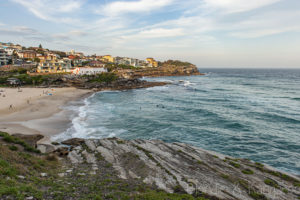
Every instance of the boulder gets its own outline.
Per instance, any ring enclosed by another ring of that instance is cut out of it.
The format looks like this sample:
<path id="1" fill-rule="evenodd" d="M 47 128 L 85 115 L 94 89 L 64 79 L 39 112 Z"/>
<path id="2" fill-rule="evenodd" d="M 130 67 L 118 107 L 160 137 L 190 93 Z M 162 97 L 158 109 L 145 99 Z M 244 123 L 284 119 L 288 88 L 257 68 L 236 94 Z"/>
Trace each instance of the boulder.
<path id="1" fill-rule="evenodd" d="M 40 150 L 41 153 L 50 153 L 54 151 L 55 151 L 55 147 L 53 145 L 47 144 L 38 144 L 36 148 L 39 150 Z"/>
<path id="2" fill-rule="evenodd" d="M 78 146 L 84 143 L 86 141 L 83 139 L 77 138 L 73 138 L 62 142 L 61 143 L 65 145 L 73 146 L 75 146 L 73 147 Z"/>

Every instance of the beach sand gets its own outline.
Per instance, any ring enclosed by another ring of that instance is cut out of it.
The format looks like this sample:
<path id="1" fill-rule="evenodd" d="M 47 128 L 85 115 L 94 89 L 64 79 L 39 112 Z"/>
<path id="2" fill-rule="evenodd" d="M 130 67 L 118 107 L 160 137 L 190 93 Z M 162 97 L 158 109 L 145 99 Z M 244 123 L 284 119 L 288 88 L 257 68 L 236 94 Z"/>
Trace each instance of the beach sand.
<path id="1" fill-rule="evenodd" d="M 67 129 L 70 124 L 70 119 L 68 113 L 62 110 L 62 107 L 73 101 L 81 99 L 90 95 L 93 91 L 89 90 L 82 90 L 74 88 L 21 88 L 20 90 L 17 88 L 0 88 L 0 131 L 7 132 L 11 134 L 21 133 L 22 134 L 40 134 L 45 137 L 38 143 L 49 144 L 50 142 L 50 138 L 56 134 L 60 133 Z"/>

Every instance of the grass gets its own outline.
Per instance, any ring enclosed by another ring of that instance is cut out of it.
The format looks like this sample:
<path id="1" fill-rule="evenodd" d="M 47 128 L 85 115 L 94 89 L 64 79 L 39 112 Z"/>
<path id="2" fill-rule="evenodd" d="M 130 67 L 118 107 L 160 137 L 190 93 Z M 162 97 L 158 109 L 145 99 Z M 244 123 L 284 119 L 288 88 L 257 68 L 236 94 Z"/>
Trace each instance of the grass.
<path id="1" fill-rule="evenodd" d="M 250 169 L 245 169 L 241 171 L 243 172 L 242 173 L 249 175 L 254 174 L 254 172 Z"/>
<path id="2" fill-rule="evenodd" d="M 226 174 L 223 174 L 222 172 L 221 177 L 225 179 L 229 179 L 230 176 Z"/>
<path id="3" fill-rule="evenodd" d="M 36 149 L 29 145 L 27 143 L 20 139 L 16 137 L 12 136 L 7 133 L 3 132 L 0 132 L 0 136 L 3 137 L 3 140 L 8 143 L 18 144 L 22 146 L 23 146 L 24 150 L 28 151 L 29 152 L 40 153 L 40 150 Z M 12 148 L 14 148 L 13 146 Z M 15 150 L 17 150 L 16 148 Z"/>
<path id="4" fill-rule="evenodd" d="M 18 149 L 18 147 L 13 145 L 11 145 L 10 144 L 9 149 L 13 151 L 17 151 Z"/>
<path id="5" fill-rule="evenodd" d="M 234 167 L 236 168 L 240 168 L 240 164 L 236 163 L 237 162 L 230 161 L 229 164 Z"/>
<path id="6" fill-rule="evenodd" d="M 265 184 L 273 187 L 278 189 L 279 187 L 278 183 L 276 181 L 269 179 L 265 179 L 264 182 Z"/>

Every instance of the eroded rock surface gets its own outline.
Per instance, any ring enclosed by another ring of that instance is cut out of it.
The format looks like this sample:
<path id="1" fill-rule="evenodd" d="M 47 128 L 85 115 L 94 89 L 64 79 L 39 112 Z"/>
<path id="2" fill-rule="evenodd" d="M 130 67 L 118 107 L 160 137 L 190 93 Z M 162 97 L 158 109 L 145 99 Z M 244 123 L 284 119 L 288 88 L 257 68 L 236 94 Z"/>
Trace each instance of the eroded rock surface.
<path id="1" fill-rule="evenodd" d="M 271 168 L 258 163 L 243 159 L 236 159 L 185 144 L 179 143 L 167 143 L 157 140 L 135 140 L 127 141 L 116 138 L 98 140 L 94 139 L 84 140 L 84 142 L 71 148 L 67 158 L 74 166 L 84 163 L 88 163 L 91 167 L 91 173 L 98 173 L 97 171 L 100 167 L 98 163 L 99 159 L 105 159 L 114 169 L 120 178 L 125 179 L 141 179 L 145 184 L 153 185 L 168 192 L 173 192 L 184 191 L 190 194 L 204 193 L 216 199 L 238 199 L 243 200 L 260 199 L 289 200 L 296 199 L 300 196 L 299 185 L 300 181 L 298 177 L 291 175 L 286 175 L 280 172 L 275 171 Z"/>

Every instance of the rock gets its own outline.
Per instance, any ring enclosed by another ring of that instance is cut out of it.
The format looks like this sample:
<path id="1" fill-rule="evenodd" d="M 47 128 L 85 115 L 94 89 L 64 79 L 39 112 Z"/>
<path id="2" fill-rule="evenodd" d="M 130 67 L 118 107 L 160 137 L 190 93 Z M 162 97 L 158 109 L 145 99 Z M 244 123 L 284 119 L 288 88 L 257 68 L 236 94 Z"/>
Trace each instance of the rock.
<path id="1" fill-rule="evenodd" d="M 70 169 L 66 171 L 66 173 L 70 173 L 74 170 L 72 169 Z"/>
<path id="2" fill-rule="evenodd" d="M 47 173 L 41 173 L 40 176 L 43 177 L 47 177 L 48 176 Z"/>
<path id="3" fill-rule="evenodd" d="M 75 146 L 73 147 L 78 146 L 84 143 L 86 141 L 83 139 L 77 138 L 73 138 L 62 142 L 61 143 L 65 145 L 73 146 Z"/>
<path id="4" fill-rule="evenodd" d="M 37 142 L 43 138 L 44 136 L 38 134 L 34 135 L 30 135 L 16 134 L 11 135 L 15 137 L 16 137 L 24 141 L 29 145 L 35 148 L 37 147 Z"/>
<path id="5" fill-rule="evenodd" d="M 61 147 L 57 148 L 54 152 L 55 153 L 59 156 L 67 156 L 69 153 L 69 148 L 67 147 Z"/>
<path id="6" fill-rule="evenodd" d="M 58 173 L 59 178 L 60 177 L 64 177 L 65 175 L 65 173 Z"/>
<path id="7" fill-rule="evenodd" d="M 32 196 L 28 197 L 26 197 L 26 200 L 31 200 L 35 198 Z"/>
<path id="8" fill-rule="evenodd" d="M 25 177 L 20 175 L 16 177 L 20 178 L 18 179 L 25 179 Z"/>
<path id="9" fill-rule="evenodd" d="M 41 151 L 41 153 L 50 153 L 55 151 L 55 147 L 53 145 L 47 144 L 37 144 L 37 149 Z"/>
<path id="10" fill-rule="evenodd" d="M 85 176 L 87 174 L 83 173 L 78 173 L 77 175 L 81 176 Z"/>
<path id="11" fill-rule="evenodd" d="M 89 174 L 101 173 L 101 169 L 108 166 L 118 173 L 119 178 L 130 180 L 131 179 L 138 179 L 149 185 L 154 185 L 160 189 L 170 192 L 185 192 L 191 194 L 199 192 L 206 194 L 213 199 L 227 199 L 252 200 L 253 195 L 259 196 L 263 199 L 275 199 L 288 200 L 295 199 L 300 195 L 300 191 L 294 188 L 294 183 L 300 183 L 299 177 L 288 174 L 284 175 L 265 165 L 259 165 L 246 159 L 238 159 L 202 149 L 190 145 L 179 143 L 167 143 L 157 140 L 133 140 L 127 141 L 116 138 L 111 138 L 107 139 L 95 140 L 90 139 L 80 143 L 82 145 L 72 149 L 67 157 L 74 167 L 80 164 L 89 165 L 91 170 Z M 265 183 L 266 179 L 274 180 L 279 186 L 273 187 Z M 101 165 L 103 158 L 107 164 L 106 166 Z M 85 175 L 85 173 L 78 173 L 78 175 Z M 276 194 L 276 199 L 271 195 Z M 243 172 L 251 172 L 250 174 Z"/>

